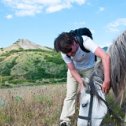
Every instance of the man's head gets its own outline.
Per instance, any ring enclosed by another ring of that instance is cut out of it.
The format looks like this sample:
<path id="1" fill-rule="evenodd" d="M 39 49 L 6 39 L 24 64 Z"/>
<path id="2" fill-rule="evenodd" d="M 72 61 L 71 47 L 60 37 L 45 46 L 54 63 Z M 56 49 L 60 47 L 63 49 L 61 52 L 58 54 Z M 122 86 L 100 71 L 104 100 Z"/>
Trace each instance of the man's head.
<path id="1" fill-rule="evenodd" d="M 75 39 L 73 35 L 67 32 L 65 32 L 61 33 L 55 40 L 54 43 L 54 47 L 57 52 L 59 52 L 59 51 L 64 53 L 68 55 L 68 56 L 72 56 L 75 55 L 77 48 L 77 44 Z"/>

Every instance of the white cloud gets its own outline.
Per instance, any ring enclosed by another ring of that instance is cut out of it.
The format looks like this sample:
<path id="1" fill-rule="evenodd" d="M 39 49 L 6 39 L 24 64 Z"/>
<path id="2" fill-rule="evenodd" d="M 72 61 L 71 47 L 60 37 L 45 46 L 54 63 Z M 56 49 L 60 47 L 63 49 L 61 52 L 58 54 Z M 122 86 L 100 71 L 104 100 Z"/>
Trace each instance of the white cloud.
<path id="1" fill-rule="evenodd" d="M 66 8 L 67 9 L 73 6 L 73 4 L 77 4 L 80 5 L 85 4 L 86 0 L 3 0 L 4 2 L 4 4 L 8 5 L 10 7 L 14 10 L 14 12 L 17 16 L 21 16 L 34 15 L 38 13 L 44 12 L 48 13 L 52 13 L 58 11 L 59 11 Z"/>
<path id="2" fill-rule="evenodd" d="M 13 17 L 14 16 L 10 14 L 4 17 L 7 19 L 12 19 Z"/>
<path id="3" fill-rule="evenodd" d="M 50 5 L 46 10 L 46 12 L 51 13 L 62 10 L 62 9 L 69 8 L 71 7 L 71 3 L 67 2 L 65 3 L 57 3 L 54 5 Z"/>
<path id="4" fill-rule="evenodd" d="M 99 7 L 97 12 L 96 13 L 98 14 L 104 11 L 105 11 L 105 7 Z"/>
<path id="5" fill-rule="evenodd" d="M 99 11 L 101 12 L 105 10 L 105 8 L 103 7 L 99 7 Z"/>
<path id="6" fill-rule="evenodd" d="M 118 32 L 120 27 L 120 26 L 124 25 L 122 26 L 126 26 L 126 18 L 120 18 L 116 20 L 115 21 L 108 24 L 107 27 L 109 31 L 114 32 Z"/>

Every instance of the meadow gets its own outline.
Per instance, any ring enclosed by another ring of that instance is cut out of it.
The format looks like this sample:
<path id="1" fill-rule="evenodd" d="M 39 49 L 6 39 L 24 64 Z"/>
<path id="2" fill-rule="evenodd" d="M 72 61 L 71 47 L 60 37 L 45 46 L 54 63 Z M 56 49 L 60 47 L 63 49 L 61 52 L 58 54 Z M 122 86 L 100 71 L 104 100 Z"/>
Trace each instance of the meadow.
<path id="1" fill-rule="evenodd" d="M 10 88 L 6 88 L 0 89 L 0 126 L 59 126 L 59 120 L 63 103 L 63 100 L 65 96 L 66 92 L 66 85 L 63 83 L 59 84 L 50 84 L 38 86 L 25 86 Z M 106 116 L 105 120 L 103 121 L 102 126 L 122 126 L 115 121 L 118 121 L 109 117 L 111 116 Z M 72 120 L 72 126 L 76 126 L 77 117 L 79 108 L 79 101 L 78 99 L 76 113 L 73 117 Z M 108 101 L 111 102 L 110 105 L 113 105 L 113 110 L 117 112 L 119 114 L 120 109 L 118 109 L 116 104 L 114 104 L 112 97 L 109 97 Z"/>
<path id="2" fill-rule="evenodd" d="M 0 89 L 0 126 L 58 126 L 60 113 L 61 112 L 61 108 L 65 94 L 65 85 L 63 84 L 57 85 L 59 84 L 55 85 L 51 85 L 45 86 L 47 85 L 39 86 L 32 86 L 30 87 L 28 86 L 16 88 Z"/>

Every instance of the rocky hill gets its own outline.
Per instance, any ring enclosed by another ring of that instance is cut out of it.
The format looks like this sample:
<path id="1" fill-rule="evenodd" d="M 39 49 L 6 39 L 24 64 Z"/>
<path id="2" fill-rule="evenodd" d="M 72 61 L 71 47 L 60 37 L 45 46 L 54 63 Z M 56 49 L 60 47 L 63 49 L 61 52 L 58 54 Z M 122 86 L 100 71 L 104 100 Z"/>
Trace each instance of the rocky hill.
<path id="1" fill-rule="evenodd" d="M 33 42 L 29 41 L 31 40 L 25 39 L 19 39 L 11 45 L 3 49 L 4 48 L 0 49 L 0 54 L 4 53 L 8 51 L 15 50 L 24 49 L 22 50 L 31 49 L 36 49 L 49 50 L 47 51 L 52 50 L 51 48 L 42 46 Z"/>
<path id="2" fill-rule="evenodd" d="M 65 64 L 61 58 L 60 54 L 56 53 L 53 49 L 47 47 L 43 47 L 34 43 L 31 42 L 31 41 L 24 39 L 20 39 L 18 40 L 10 46 L 6 48 L 1 49 L 0 60 L 0 84 L 3 85 L 13 84 L 17 85 L 22 84 L 27 82 L 34 83 L 48 83 L 52 82 L 63 81 L 66 76 L 66 68 Z"/>

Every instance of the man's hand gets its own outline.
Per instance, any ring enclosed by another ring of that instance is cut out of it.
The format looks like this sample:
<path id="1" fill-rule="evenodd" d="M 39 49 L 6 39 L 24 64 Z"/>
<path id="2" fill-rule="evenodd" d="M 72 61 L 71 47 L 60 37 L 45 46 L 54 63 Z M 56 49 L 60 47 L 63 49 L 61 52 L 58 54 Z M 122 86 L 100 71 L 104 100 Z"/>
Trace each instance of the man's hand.
<path id="1" fill-rule="evenodd" d="M 89 83 L 89 79 L 87 78 L 83 79 L 85 78 L 82 78 L 82 82 L 79 84 L 78 93 L 81 92 L 86 88 L 87 88 L 87 84 Z"/>
<path id="2" fill-rule="evenodd" d="M 105 81 L 107 82 L 104 81 L 102 85 L 102 91 L 107 94 L 109 92 L 110 88 L 110 81 Z"/>
<path id="3" fill-rule="evenodd" d="M 80 84 L 79 84 L 77 93 L 81 93 L 84 89 L 85 88 L 84 83 L 84 82 Z"/>
<path id="4" fill-rule="evenodd" d="M 81 78 L 81 82 L 79 84 L 77 93 L 81 93 L 85 88 L 86 87 L 85 83 L 84 78 Z"/>

